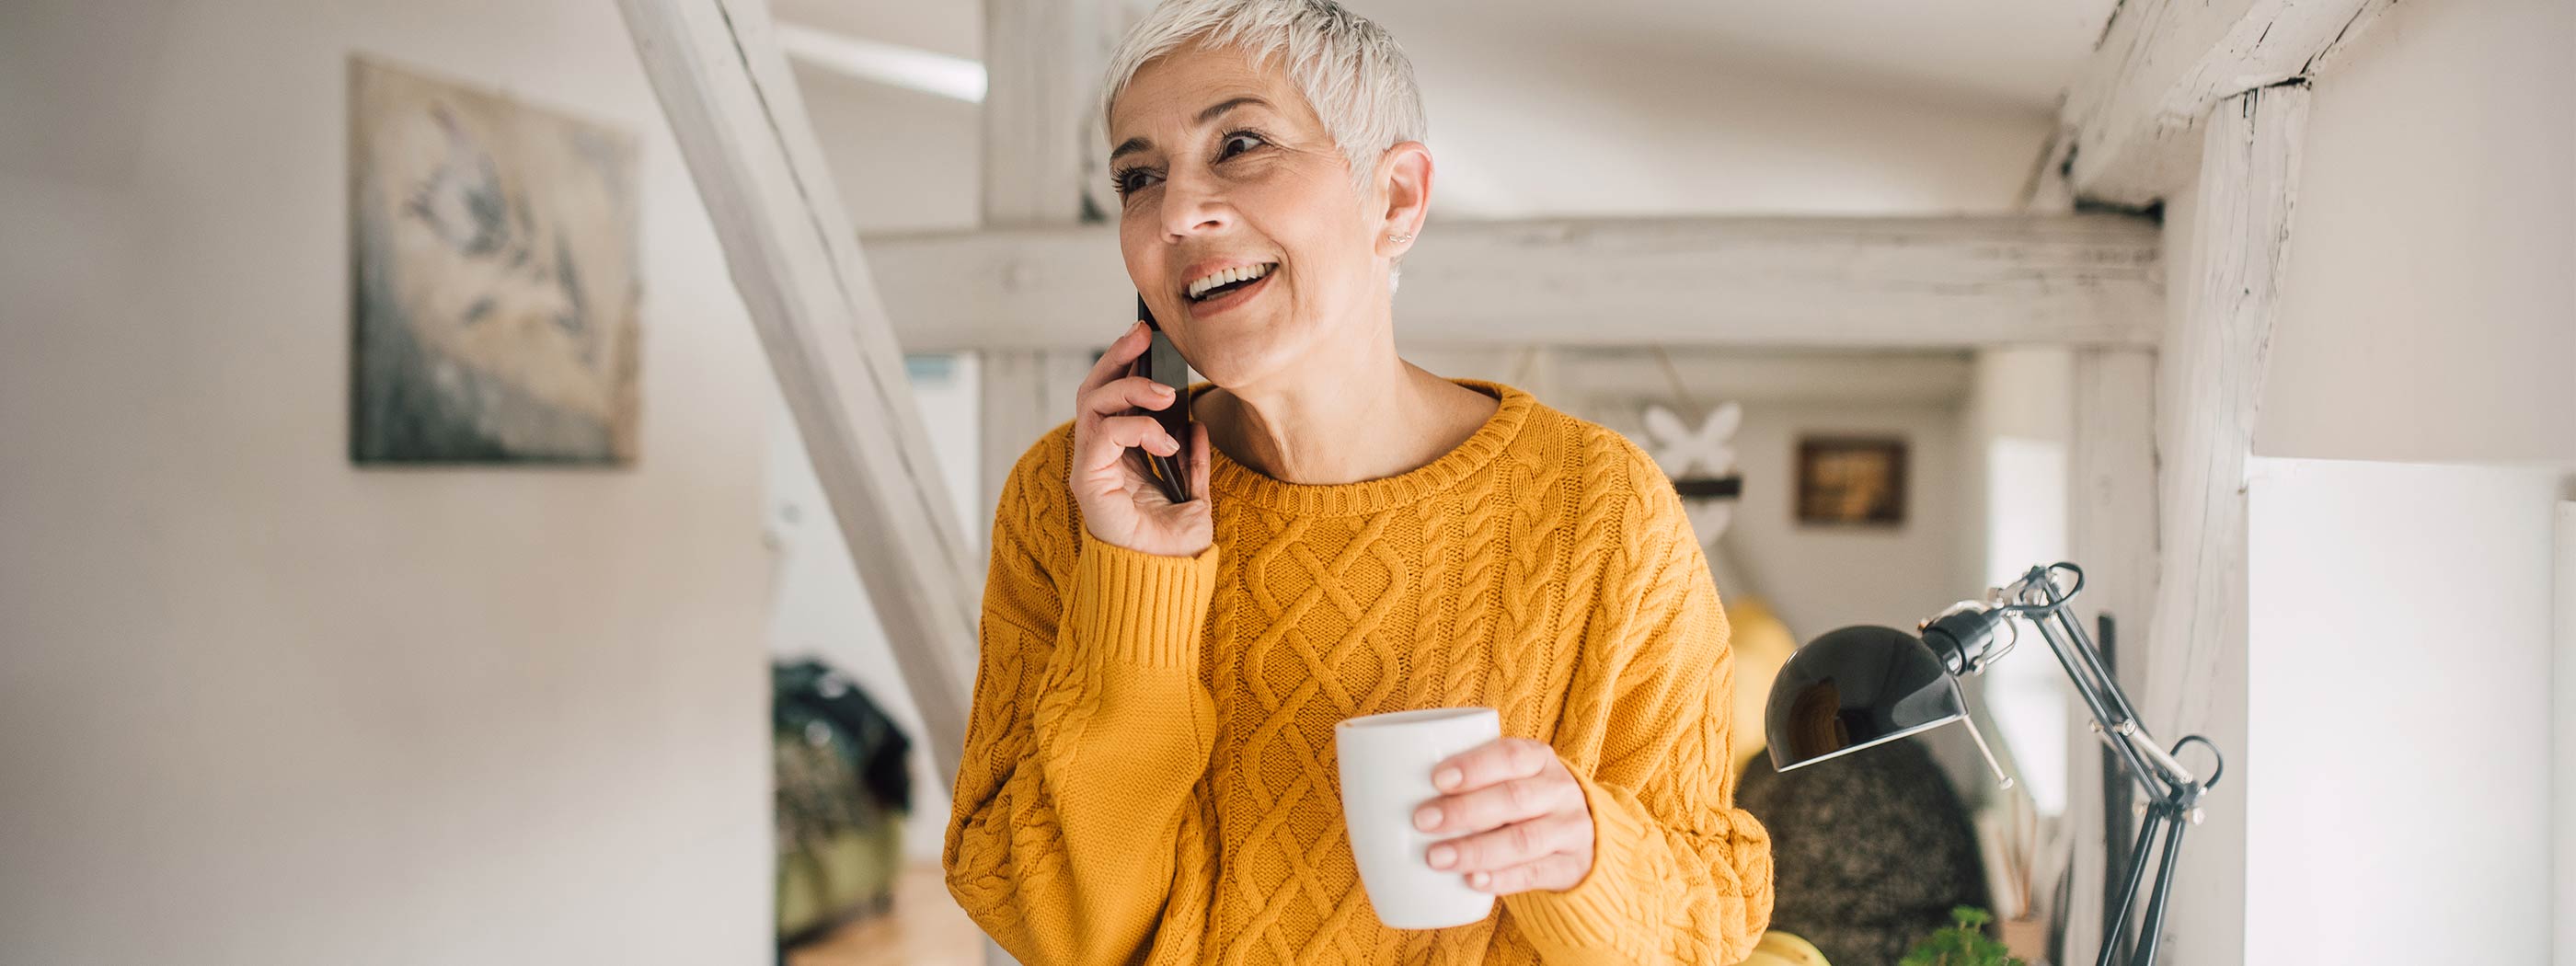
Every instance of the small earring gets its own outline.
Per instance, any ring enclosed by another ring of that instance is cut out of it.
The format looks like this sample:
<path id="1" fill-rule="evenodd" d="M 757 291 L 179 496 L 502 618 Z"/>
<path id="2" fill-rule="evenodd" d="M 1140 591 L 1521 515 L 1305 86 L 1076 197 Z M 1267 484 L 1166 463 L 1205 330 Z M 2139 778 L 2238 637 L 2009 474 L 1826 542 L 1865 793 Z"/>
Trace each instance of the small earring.
<path id="1" fill-rule="evenodd" d="M 1391 241 L 1398 243 L 1408 242 L 1416 236 L 1412 233 L 1391 233 L 1389 237 Z"/>

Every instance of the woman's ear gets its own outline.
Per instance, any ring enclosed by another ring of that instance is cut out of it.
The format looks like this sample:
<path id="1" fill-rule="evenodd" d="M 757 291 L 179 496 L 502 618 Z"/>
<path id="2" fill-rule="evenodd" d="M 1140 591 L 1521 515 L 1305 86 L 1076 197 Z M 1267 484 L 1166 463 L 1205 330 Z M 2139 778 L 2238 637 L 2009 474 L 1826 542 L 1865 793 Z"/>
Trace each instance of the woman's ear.
<path id="1" fill-rule="evenodd" d="M 1379 160 L 1377 180 L 1385 200 L 1381 230 L 1376 240 L 1377 251 L 1384 257 L 1398 257 L 1407 250 L 1426 219 L 1434 171 L 1434 163 L 1428 148 L 1418 141 L 1404 141 L 1389 148 Z"/>

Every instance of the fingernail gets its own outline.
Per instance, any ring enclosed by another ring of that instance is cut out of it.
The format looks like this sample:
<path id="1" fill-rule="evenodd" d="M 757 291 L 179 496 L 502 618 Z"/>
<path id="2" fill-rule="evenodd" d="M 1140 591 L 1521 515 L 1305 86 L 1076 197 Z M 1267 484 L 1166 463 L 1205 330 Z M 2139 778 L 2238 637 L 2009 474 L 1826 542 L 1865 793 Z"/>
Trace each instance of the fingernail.
<path id="1" fill-rule="evenodd" d="M 1418 810 L 1414 818 L 1414 822 L 1419 830 L 1429 831 L 1437 827 L 1440 811 L 1434 806 L 1425 806 Z"/>
<path id="2" fill-rule="evenodd" d="M 1451 865 L 1455 857 L 1455 851 L 1452 847 L 1444 845 L 1431 847 L 1427 854 L 1428 863 L 1435 869 L 1446 869 Z"/>
<path id="3" fill-rule="evenodd" d="M 1468 883 L 1472 888 L 1483 889 L 1490 884 L 1490 874 L 1480 871 L 1468 874 Z"/>
<path id="4" fill-rule="evenodd" d="M 1458 768 L 1450 767 L 1440 769 L 1434 776 L 1435 784 L 1443 790 L 1452 790 L 1462 781 L 1462 775 Z"/>
<path id="5" fill-rule="evenodd" d="M 1153 388 L 1156 394 L 1163 397 L 1168 398 L 1173 396 L 1175 391 L 1171 387 L 1158 383 L 1154 383 Z"/>

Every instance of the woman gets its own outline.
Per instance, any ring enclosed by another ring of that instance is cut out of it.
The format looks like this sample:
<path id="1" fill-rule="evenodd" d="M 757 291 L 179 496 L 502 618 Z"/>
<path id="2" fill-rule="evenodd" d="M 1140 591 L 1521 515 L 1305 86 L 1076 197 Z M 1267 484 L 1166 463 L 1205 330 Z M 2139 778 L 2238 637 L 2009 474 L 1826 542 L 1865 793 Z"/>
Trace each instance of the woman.
<path id="1" fill-rule="evenodd" d="M 1073 420 L 1032 445 L 1005 483 L 997 512 L 974 707 L 944 850 L 951 892 L 1004 948 L 1026 963 L 1734 963 L 1752 948 L 1772 905 L 1767 837 L 1731 800 L 1728 632 L 1703 558 L 1668 481 L 1635 445 L 1501 384 L 1439 378 L 1398 358 L 1392 336 L 1395 265 L 1425 221 L 1434 175 L 1409 64 L 1384 30 L 1324 0 L 1173 0 L 1139 23 L 1113 57 L 1104 102 L 1128 273 L 1177 347 L 1207 379 L 1181 399 L 1124 372 L 1147 342 L 1141 322 L 1113 343 L 1080 389 Z M 1470 833 L 1425 858 L 1502 900 L 1474 926 L 1410 933 L 1378 924 L 1359 885 L 1339 809 L 1332 730 L 1339 719 L 1385 711 L 1470 704 L 1498 708 L 1506 738 L 1445 761 L 1416 824 L 1441 836 Z M 1133 408 L 1193 407 L 1192 501 L 1172 505 L 1135 467 L 1129 449 L 1172 455 L 1180 446 Z"/>

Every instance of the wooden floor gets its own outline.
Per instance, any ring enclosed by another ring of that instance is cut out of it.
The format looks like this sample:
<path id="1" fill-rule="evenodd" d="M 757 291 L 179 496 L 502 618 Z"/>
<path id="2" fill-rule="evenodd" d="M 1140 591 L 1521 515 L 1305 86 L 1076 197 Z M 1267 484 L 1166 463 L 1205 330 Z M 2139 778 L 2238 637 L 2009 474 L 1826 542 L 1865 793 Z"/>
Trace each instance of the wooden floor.
<path id="1" fill-rule="evenodd" d="M 918 863 L 908 868 L 897 882 L 892 912 L 848 924 L 822 940 L 796 950 L 788 959 L 789 966 L 982 966 L 983 935 L 949 895 L 940 866 L 935 861 Z"/>

